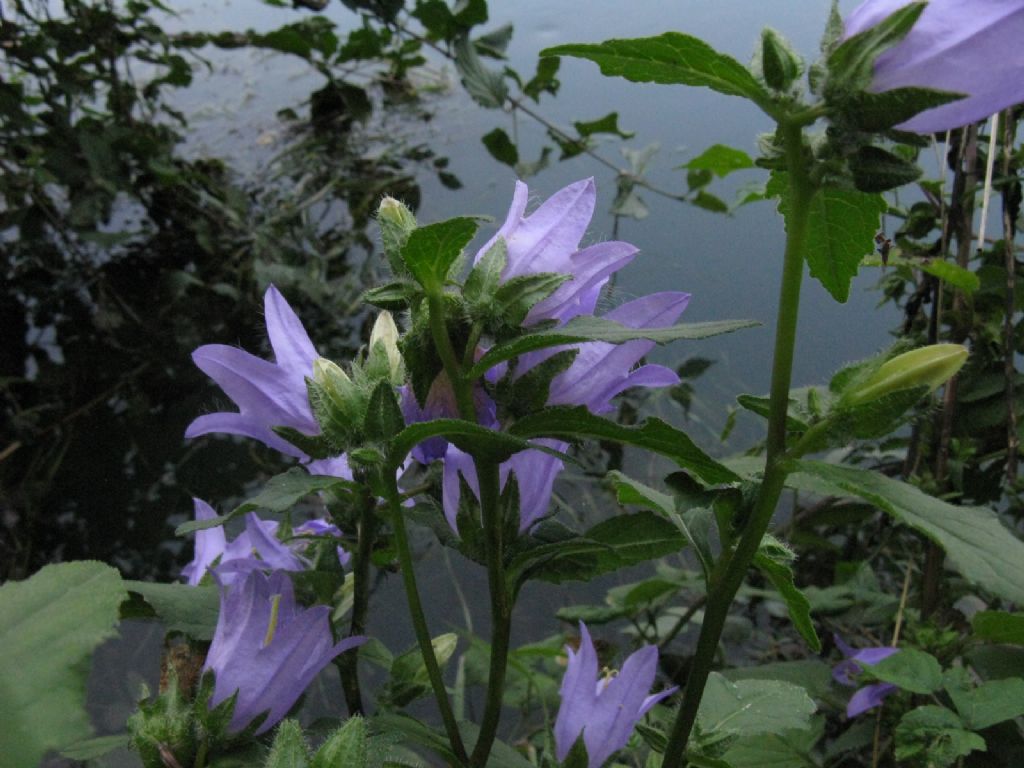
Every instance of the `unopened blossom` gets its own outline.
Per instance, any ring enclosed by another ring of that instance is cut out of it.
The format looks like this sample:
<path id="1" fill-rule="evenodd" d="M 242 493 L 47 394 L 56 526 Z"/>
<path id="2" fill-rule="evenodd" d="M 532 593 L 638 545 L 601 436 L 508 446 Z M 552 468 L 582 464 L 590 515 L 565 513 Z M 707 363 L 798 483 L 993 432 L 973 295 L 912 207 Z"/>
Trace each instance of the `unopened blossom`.
<path id="1" fill-rule="evenodd" d="M 869 667 L 898 652 L 898 648 L 883 646 L 866 647 L 858 650 L 850 646 L 839 636 L 835 634 L 834 639 L 845 659 L 833 668 L 833 678 L 840 684 L 852 687 L 857 686 L 857 678 L 865 666 Z M 886 697 L 899 689 L 894 683 L 878 682 L 861 687 L 851 698 L 847 706 L 847 716 L 853 718 L 880 705 Z"/>
<path id="2" fill-rule="evenodd" d="M 919 133 L 941 132 L 976 122 L 1024 100 L 1024 2 L 1016 0 L 930 0 L 916 23 L 903 40 L 880 55 L 876 61 L 871 91 L 878 92 L 911 86 L 964 94 L 965 98 L 920 113 L 896 127 Z M 866 0 L 845 19 L 845 36 L 849 37 L 875 26 L 896 11 L 908 5 L 908 0 Z"/>
<path id="3" fill-rule="evenodd" d="M 277 571 L 268 576 L 259 571 L 252 571 L 239 583 L 220 586 L 220 611 L 217 625 L 204 668 L 213 672 L 215 677 L 214 690 L 208 706 L 215 707 L 237 693 L 229 730 L 239 732 L 261 714 L 268 713 L 256 732 L 263 734 L 286 715 L 316 676 L 336 656 L 367 641 L 365 637 L 353 636 L 335 644 L 329 622 L 330 608 L 324 604 L 305 609 L 296 604 L 291 582 L 284 572 Z"/>
<path id="4" fill-rule="evenodd" d="M 588 768 L 599 768 L 615 753 L 626 745 L 637 722 L 657 703 L 676 691 L 677 686 L 655 694 L 648 694 L 657 674 L 658 655 L 657 646 L 647 645 L 630 655 L 616 676 L 599 675 L 597 654 L 586 626 L 581 621 L 579 646 L 575 651 L 567 645 L 568 665 L 560 690 L 561 702 L 554 726 L 556 756 L 559 761 L 565 760 L 573 745 L 582 734 L 588 757 Z"/>

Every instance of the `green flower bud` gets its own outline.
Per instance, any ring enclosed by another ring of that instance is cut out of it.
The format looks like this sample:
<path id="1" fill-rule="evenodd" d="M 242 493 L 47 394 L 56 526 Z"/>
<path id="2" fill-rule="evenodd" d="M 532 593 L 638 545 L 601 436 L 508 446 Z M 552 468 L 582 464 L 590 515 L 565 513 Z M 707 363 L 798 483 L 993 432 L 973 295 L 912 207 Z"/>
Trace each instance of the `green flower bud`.
<path id="1" fill-rule="evenodd" d="M 404 362 L 398 347 L 399 334 L 398 329 L 390 312 L 382 311 L 375 322 L 371 334 L 369 344 L 370 350 L 369 354 L 371 359 L 380 354 L 381 349 L 386 360 L 389 373 L 389 379 L 392 384 L 399 385 L 404 383 Z"/>
<path id="2" fill-rule="evenodd" d="M 801 73 L 802 63 L 799 57 L 784 38 L 772 29 L 767 28 L 762 31 L 761 65 L 762 74 L 766 84 L 775 91 L 786 91 Z"/>
<path id="3" fill-rule="evenodd" d="M 342 368 L 327 359 L 317 358 L 313 365 L 313 386 L 310 393 L 310 402 L 317 420 L 327 437 L 335 443 L 341 445 L 354 438 L 357 427 L 363 423 L 366 397 L 359 387 Z"/>
<path id="4" fill-rule="evenodd" d="M 848 406 L 860 405 L 894 392 L 919 387 L 927 387 L 929 391 L 933 391 L 946 382 L 961 369 L 969 353 L 965 347 L 955 344 L 936 344 L 915 349 L 891 358 L 880 366 L 862 382 L 849 390 L 842 396 L 842 404 Z"/>
<path id="5" fill-rule="evenodd" d="M 409 236 L 418 226 L 415 217 L 409 208 L 399 201 L 389 196 L 384 196 L 378 208 L 377 217 L 381 230 L 384 252 L 395 275 L 401 275 L 407 273 L 401 258 L 401 252 L 405 245 Z"/>

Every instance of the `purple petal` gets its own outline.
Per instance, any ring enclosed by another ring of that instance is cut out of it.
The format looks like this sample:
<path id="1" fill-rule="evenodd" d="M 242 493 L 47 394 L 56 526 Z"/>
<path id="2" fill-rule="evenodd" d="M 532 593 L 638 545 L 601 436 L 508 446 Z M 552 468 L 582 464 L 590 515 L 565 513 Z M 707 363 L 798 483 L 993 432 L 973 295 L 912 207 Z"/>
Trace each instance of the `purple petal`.
<path id="1" fill-rule="evenodd" d="M 265 526 L 255 513 L 249 513 L 246 517 L 246 532 L 254 548 L 266 566 L 274 570 L 299 571 L 305 569 L 305 564 L 284 544 L 275 537 Z"/>
<path id="2" fill-rule="evenodd" d="M 528 326 L 543 320 L 555 319 L 561 324 L 578 315 L 593 313 L 601 290 L 611 275 L 632 261 L 638 250 L 635 246 L 624 242 L 613 241 L 597 244 L 577 252 L 571 256 L 568 268 L 561 270 L 572 275 L 572 279 L 562 284 L 553 294 L 530 309 L 524 323 Z"/>
<path id="3" fill-rule="evenodd" d="M 265 318 L 268 335 L 278 365 L 294 375 L 303 377 L 312 375 L 312 365 L 317 356 L 317 352 L 301 322 L 281 293 L 272 283 L 267 289 L 264 298 Z"/>
<path id="4" fill-rule="evenodd" d="M 182 573 L 188 584 L 193 586 L 198 585 L 209 568 L 218 558 L 223 556 L 226 548 L 226 537 L 222 526 L 198 530 L 195 534 L 195 554 L 193 560 L 183 568 Z M 195 521 L 208 520 L 217 517 L 216 513 L 210 505 L 201 499 L 193 498 Z"/>
<path id="5" fill-rule="evenodd" d="M 561 702 L 554 726 L 554 734 L 556 745 L 556 756 L 559 761 L 564 760 L 578 737 L 592 718 L 597 699 L 594 687 L 598 672 L 598 659 L 589 633 L 584 623 L 580 622 L 580 639 L 578 649 L 574 652 L 570 646 L 566 647 L 568 659 L 567 669 L 560 688 L 560 696 Z"/>
<path id="6" fill-rule="evenodd" d="M 445 516 L 451 528 L 458 534 L 457 517 L 461 496 L 461 484 L 459 477 L 460 473 L 475 495 L 479 498 L 479 486 L 475 466 L 472 457 L 452 445 L 448 445 L 444 458 L 442 485 L 442 500 Z"/>
<path id="7" fill-rule="evenodd" d="M 600 694 L 598 706 L 584 733 L 584 738 L 591 765 L 600 766 L 613 754 L 625 746 L 640 716 L 640 710 L 646 699 L 657 672 L 658 656 L 657 646 L 648 645 L 631 654 L 623 665 L 621 671 L 608 684 Z"/>
<path id="8" fill-rule="evenodd" d="M 325 459 L 309 461 L 305 466 L 310 475 L 322 475 L 336 477 L 348 480 L 353 480 L 353 475 L 345 454 Z"/>
<path id="9" fill-rule="evenodd" d="M 897 690 L 897 686 L 890 683 L 876 683 L 862 688 L 855 692 L 847 705 L 847 717 L 853 718 L 880 705 L 887 696 Z"/>
<path id="10" fill-rule="evenodd" d="M 501 465 L 506 474 L 510 472 L 515 474 L 519 490 L 520 512 L 519 532 L 525 532 L 541 517 L 548 511 L 555 479 L 564 467 L 563 462 L 556 457 L 539 450 L 526 450 L 513 455 L 510 459 Z M 559 451 L 567 451 L 568 443 L 549 439 L 541 439 L 534 442 Z"/>
<path id="11" fill-rule="evenodd" d="M 870 647 L 859 650 L 850 658 L 855 661 L 865 665 L 873 665 L 898 652 L 898 649 L 894 647 Z"/>
<path id="12" fill-rule="evenodd" d="M 902 41 L 882 54 L 876 62 L 871 90 L 879 92 L 901 87 L 916 86 L 967 94 L 967 98 L 920 113 L 897 127 L 904 130 L 926 133 L 944 131 L 972 123 L 1024 100 L 1024 49 L 1019 45 L 1024 36 L 1024 8 L 1018 0 L 989 0 L 967 4 L 961 0 L 931 0 L 912 29 Z M 868 0 L 851 13 L 845 23 L 845 35 L 850 36 L 870 28 L 907 3 L 896 0 Z"/>
<path id="13" fill-rule="evenodd" d="M 189 424 L 185 432 L 185 438 L 189 439 L 213 433 L 233 434 L 252 438 L 283 454 L 297 458 L 306 458 L 304 454 L 296 447 L 277 435 L 258 419 L 241 413 L 225 412 L 217 412 L 198 417 Z"/>

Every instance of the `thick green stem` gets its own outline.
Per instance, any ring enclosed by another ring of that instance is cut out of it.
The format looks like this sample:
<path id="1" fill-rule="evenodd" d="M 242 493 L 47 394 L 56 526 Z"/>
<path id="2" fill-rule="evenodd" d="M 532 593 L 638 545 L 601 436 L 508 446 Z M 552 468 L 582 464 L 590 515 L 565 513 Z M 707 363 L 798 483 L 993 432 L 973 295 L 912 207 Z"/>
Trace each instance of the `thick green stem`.
<path id="1" fill-rule="evenodd" d="M 485 767 L 496 734 L 501 712 L 510 641 L 512 606 L 505 579 L 504 562 L 503 522 L 499 513 L 500 481 L 499 468 L 496 463 L 475 459 L 479 483 L 482 521 L 485 537 L 485 550 L 491 606 L 491 641 L 488 683 L 484 712 L 478 739 L 471 758 L 471 766 Z"/>
<path id="2" fill-rule="evenodd" d="M 432 293 L 428 296 L 429 316 L 432 337 L 439 353 L 446 374 L 453 388 L 461 419 L 476 422 L 476 415 L 471 384 L 463 379 L 462 370 L 448 332 L 445 311 L 445 295 Z"/>
<path id="3" fill-rule="evenodd" d="M 803 269 L 804 247 L 809 217 L 809 203 L 815 189 L 808 176 L 800 123 L 785 123 L 781 124 L 786 153 L 789 188 L 788 193 L 787 238 L 777 319 L 771 383 L 765 472 L 751 514 L 734 551 L 722 555 L 727 563 L 720 577 L 712 582 L 696 651 L 687 680 L 682 702 L 666 748 L 663 768 L 681 768 L 685 763 L 685 751 L 731 605 L 759 548 L 781 495 L 787 473 L 785 462 L 786 425 Z"/>
<path id="4" fill-rule="evenodd" d="M 352 636 L 365 634 L 369 604 L 370 580 L 370 564 L 374 540 L 377 534 L 378 522 L 375 513 L 376 500 L 365 486 L 361 503 L 359 525 L 357 533 L 357 544 L 352 560 L 353 586 L 353 603 L 349 634 Z M 345 700 L 350 715 L 364 714 L 358 670 L 358 655 L 353 652 L 342 654 L 338 660 Z"/>
<path id="5" fill-rule="evenodd" d="M 458 727 L 432 644 L 415 577 L 411 552 L 397 485 L 393 476 L 385 478 L 388 505 L 391 515 L 400 567 L 410 612 L 418 643 L 451 747 L 459 765 L 468 766 L 468 757 Z"/>

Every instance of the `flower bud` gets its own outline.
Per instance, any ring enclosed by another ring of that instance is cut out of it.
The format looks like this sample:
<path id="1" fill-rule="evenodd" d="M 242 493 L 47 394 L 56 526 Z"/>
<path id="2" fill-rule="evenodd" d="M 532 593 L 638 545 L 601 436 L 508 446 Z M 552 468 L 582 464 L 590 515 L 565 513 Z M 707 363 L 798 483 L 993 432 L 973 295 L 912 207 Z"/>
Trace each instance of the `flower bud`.
<path id="1" fill-rule="evenodd" d="M 399 332 L 392 315 L 387 311 L 382 311 L 375 322 L 371 334 L 369 343 L 371 359 L 378 354 L 378 348 L 382 349 L 386 357 L 390 380 L 392 384 L 399 385 L 404 383 L 404 363 L 398 347 Z"/>
<path id="2" fill-rule="evenodd" d="M 383 248 L 386 256 L 395 274 L 402 274 L 406 272 L 401 257 L 401 252 L 405 245 L 411 232 L 417 228 L 417 222 L 411 210 L 401 202 L 389 196 L 384 196 L 378 208 L 377 217 L 381 230 Z"/>
<path id="3" fill-rule="evenodd" d="M 762 73 L 765 83 L 775 91 L 784 91 L 788 89 L 800 74 L 801 68 L 800 60 L 787 41 L 771 28 L 765 28 L 762 33 L 761 64 Z"/>
<path id="4" fill-rule="evenodd" d="M 915 349 L 891 358 L 881 365 L 865 380 L 844 394 L 841 404 L 849 406 L 860 405 L 898 391 L 919 387 L 926 387 L 932 392 L 947 381 L 961 369 L 969 353 L 965 347 L 955 344 L 936 344 Z"/>
<path id="5" fill-rule="evenodd" d="M 315 382 L 325 389 L 342 392 L 346 392 L 353 384 L 350 378 L 341 367 L 326 358 L 318 357 L 313 364 L 313 378 Z"/>

